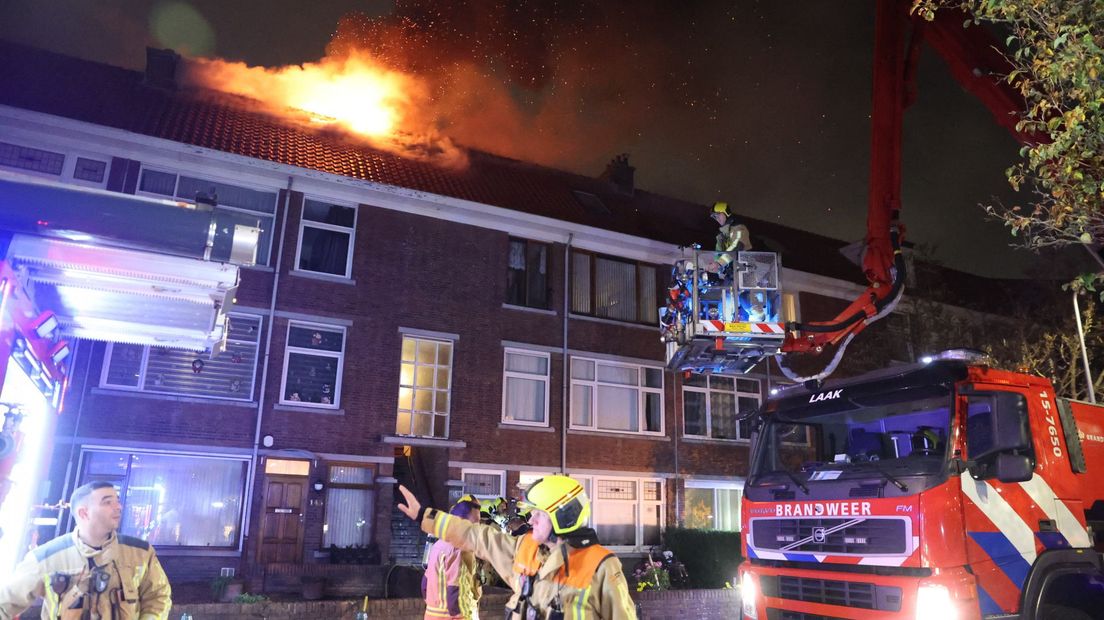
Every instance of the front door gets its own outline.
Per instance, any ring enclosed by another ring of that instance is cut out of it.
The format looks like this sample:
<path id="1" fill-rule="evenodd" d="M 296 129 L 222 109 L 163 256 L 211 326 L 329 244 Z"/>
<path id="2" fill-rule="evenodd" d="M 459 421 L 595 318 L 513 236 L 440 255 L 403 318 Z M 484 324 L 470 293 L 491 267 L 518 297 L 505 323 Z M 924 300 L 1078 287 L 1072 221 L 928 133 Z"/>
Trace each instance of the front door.
<path id="1" fill-rule="evenodd" d="M 303 524 L 308 481 L 308 477 L 267 474 L 265 478 L 264 513 L 261 529 L 260 558 L 261 563 L 298 563 L 302 562 L 303 536 Z"/>

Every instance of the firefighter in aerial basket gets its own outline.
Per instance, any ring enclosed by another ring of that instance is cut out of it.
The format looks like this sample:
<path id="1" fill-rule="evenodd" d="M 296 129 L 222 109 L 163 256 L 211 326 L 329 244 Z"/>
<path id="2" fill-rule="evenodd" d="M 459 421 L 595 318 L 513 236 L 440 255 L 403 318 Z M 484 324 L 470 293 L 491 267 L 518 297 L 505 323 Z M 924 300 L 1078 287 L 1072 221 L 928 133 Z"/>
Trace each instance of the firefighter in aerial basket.
<path id="1" fill-rule="evenodd" d="M 520 537 L 515 537 L 493 525 L 475 524 L 421 504 L 405 486 L 398 487 L 406 502 L 397 506 L 404 514 L 420 523 L 422 530 L 491 563 L 497 572 L 506 578 L 514 593 L 507 605 L 507 620 L 561 620 L 568 618 L 603 620 L 624 620 L 636 618 L 621 563 L 612 552 L 598 544 L 596 533 L 585 525 L 590 513 L 590 503 L 581 484 L 568 476 L 550 475 L 532 484 L 519 504 L 531 510 L 531 531 Z"/>
<path id="2" fill-rule="evenodd" d="M 733 252 L 747 251 L 751 249 L 750 233 L 745 225 L 732 222 L 732 216 L 728 204 L 724 202 L 716 202 L 710 215 L 719 226 L 715 246 L 716 254 L 713 261 L 706 267 L 707 271 L 717 275 L 723 282 L 733 275 L 729 268 L 735 258 Z"/>

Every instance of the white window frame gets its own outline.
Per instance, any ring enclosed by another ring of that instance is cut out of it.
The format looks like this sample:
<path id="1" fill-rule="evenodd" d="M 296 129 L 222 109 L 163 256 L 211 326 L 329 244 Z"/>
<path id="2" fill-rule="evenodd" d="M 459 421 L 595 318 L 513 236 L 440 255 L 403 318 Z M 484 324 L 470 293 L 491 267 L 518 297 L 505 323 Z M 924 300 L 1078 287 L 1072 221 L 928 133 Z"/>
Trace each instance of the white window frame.
<path id="1" fill-rule="evenodd" d="M 463 468 L 461 471 L 461 480 L 465 485 L 464 489 L 466 489 L 466 483 L 465 478 L 467 474 L 495 475 L 499 476 L 500 483 L 497 493 L 492 495 L 471 494 L 481 501 L 488 499 L 494 499 L 500 497 L 505 497 L 506 475 L 506 470 L 483 469 L 473 468 Z"/>
<path id="2" fill-rule="evenodd" d="M 736 428 L 737 438 L 716 438 L 712 436 L 712 400 L 710 396 L 711 392 L 716 392 L 734 395 L 735 415 L 739 416 L 739 404 L 740 398 L 753 398 L 757 401 L 758 406 L 762 406 L 763 400 L 762 392 L 763 380 L 757 377 L 745 376 L 743 377 L 730 377 L 733 381 L 733 390 L 721 389 L 710 386 L 705 387 L 685 385 L 681 386 L 684 392 L 693 392 L 705 394 L 705 418 L 703 427 L 707 433 L 699 435 L 687 433 L 685 398 L 682 399 L 682 437 L 690 439 L 729 442 L 749 443 L 750 437 L 741 437 L 739 421 Z M 760 390 L 756 392 L 740 391 L 739 380 L 757 381 Z M 707 382 L 712 382 L 712 377 L 707 375 Z"/>
<path id="3" fill-rule="evenodd" d="M 591 426 L 583 426 L 575 423 L 574 406 L 574 394 L 570 395 L 571 402 L 569 409 L 570 429 L 604 433 L 655 436 L 666 436 L 664 386 L 666 379 L 663 367 L 629 362 L 614 361 L 577 355 L 573 355 L 568 358 L 569 369 L 568 373 L 572 391 L 578 384 L 591 387 Z M 599 364 L 614 366 L 637 368 L 638 383 L 636 387 L 638 403 L 637 410 L 639 429 L 646 429 L 646 393 L 659 394 L 659 412 L 661 427 L 659 431 L 636 430 L 613 430 L 598 428 L 597 423 L 598 386 L 608 386 L 620 388 L 633 388 L 629 385 L 598 381 L 598 368 Z M 595 363 L 594 380 L 578 379 L 572 376 L 573 365 L 576 360 Z M 662 385 L 658 388 L 644 387 L 644 369 L 659 370 Z"/>
<path id="4" fill-rule="evenodd" d="M 116 343 L 108 343 L 103 357 L 99 387 L 103 389 L 126 391 L 172 397 L 197 398 L 216 400 L 227 400 L 245 402 L 255 402 L 252 394 L 256 392 L 257 370 L 258 361 L 261 355 L 260 333 L 258 336 L 251 374 L 253 378 L 249 395 L 241 398 L 214 396 L 198 394 L 184 394 L 163 390 L 150 390 L 145 387 L 147 369 L 151 346 L 143 345 L 142 357 L 139 368 L 138 384 L 134 386 L 122 385 L 108 383 L 109 370 Z M 232 318 L 238 316 L 258 320 L 258 332 L 263 327 L 264 321 L 261 316 L 233 313 L 228 315 Z"/>
<path id="5" fill-rule="evenodd" d="M 737 532 L 742 531 L 742 502 L 745 484 L 745 480 L 741 479 L 729 481 L 713 480 L 704 480 L 686 479 L 684 485 L 685 489 L 709 490 L 713 491 L 714 508 L 718 505 L 718 501 L 717 490 L 736 490 L 740 492 L 741 500 L 737 505 L 738 513 L 736 517 Z M 684 504 L 686 503 L 684 492 Z"/>
<path id="6" fill-rule="evenodd" d="M 289 406 L 331 410 L 340 409 L 344 359 L 346 354 L 348 332 L 345 326 L 314 322 L 295 320 L 289 320 L 285 334 L 285 342 L 280 392 L 279 404 Z M 333 403 L 330 404 L 285 400 L 286 386 L 288 375 L 288 364 L 292 353 L 322 357 L 329 357 L 337 360 Z M 297 347 L 287 344 L 290 340 L 290 331 L 293 326 L 303 328 L 319 328 L 329 331 L 340 331 L 342 335 L 342 347 L 340 352 L 329 351 Z"/>
<path id="7" fill-rule="evenodd" d="M 135 195 L 150 197 L 163 200 L 183 201 L 194 204 L 194 200 L 176 197 L 181 176 L 186 176 L 223 183 L 260 192 L 275 192 L 276 196 L 273 213 L 269 214 L 248 209 L 221 204 L 217 205 L 215 209 L 231 211 L 257 217 L 261 220 L 262 230 L 267 219 L 271 228 L 272 234 L 270 238 L 267 256 L 259 256 L 259 246 L 256 266 L 271 266 L 273 246 L 277 243 L 276 217 L 279 207 L 279 192 L 281 188 L 268 187 L 241 181 L 236 179 L 228 180 L 221 177 L 200 172 L 182 171 L 176 171 L 156 166 L 149 166 L 142 164 L 139 170 L 136 184 Z M 142 174 L 147 171 L 173 175 L 175 179 L 172 196 L 141 190 L 141 184 Z"/>
<path id="8" fill-rule="evenodd" d="M 551 385 L 551 357 L 549 353 L 527 349 L 506 347 L 503 353 L 503 368 L 501 421 L 505 424 L 522 426 L 549 427 L 550 423 L 550 412 L 549 408 Z M 534 422 L 507 418 L 506 409 L 507 378 L 515 378 L 527 380 L 542 380 L 545 384 L 543 410 L 543 422 Z M 543 357 L 547 362 L 547 373 L 542 377 L 536 375 L 506 370 L 506 359 L 509 354 L 527 355 L 533 357 Z"/>
<path id="9" fill-rule="evenodd" d="M 66 160 L 63 167 L 62 178 L 68 183 L 82 186 L 102 189 L 106 189 L 110 175 L 111 170 L 112 158 L 101 155 L 96 155 L 91 153 L 76 151 L 66 152 Z M 77 179 L 74 175 L 78 158 L 105 162 L 104 178 L 98 183 L 83 179 Z"/>
<path id="10" fill-rule="evenodd" d="M 292 271 L 302 273 L 316 274 L 327 277 L 348 279 L 352 279 L 352 268 L 356 237 L 356 229 L 359 217 L 359 211 L 358 206 L 330 200 L 318 197 L 304 197 L 300 211 L 300 222 L 297 246 Z M 328 273 L 299 268 L 302 249 L 304 229 L 307 227 L 349 234 L 349 246 L 345 271 L 343 275 Z M 307 201 L 312 201 L 347 208 L 351 208 L 354 212 L 354 219 L 352 228 L 345 227 L 306 219 Z"/>
<path id="11" fill-rule="evenodd" d="M 455 353 L 456 341 L 446 338 L 426 336 L 410 333 L 402 333 L 401 342 L 410 339 L 416 343 L 422 341 L 430 341 L 439 344 L 450 344 L 449 361 L 448 365 L 449 371 L 449 378 L 447 390 L 448 398 L 448 407 L 444 415 L 446 419 L 444 436 L 428 435 L 418 435 L 398 433 L 397 424 L 397 416 L 399 412 L 404 411 L 400 406 L 396 406 L 396 435 L 407 437 L 417 437 L 429 439 L 448 439 L 451 435 L 452 408 L 453 400 L 452 386 L 455 376 Z M 401 381 L 402 372 L 401 367 L 403 363 L 401 356 L 402 345 L 400 343 L 400 375 L 398 385 L 400 392 L 404 387 L 412 390 L 410 416 L 415 415 L 416 411 L 413 407 L 416 399 L 413 391 L 419 386 L 415 385 L 404 385 Z M 417 370 L 420 365 L 416 360 L 414 366 L 413 381 L 417 381 Z M 435 418 L 440 414 L 435 411 L 427 412 Z M 434 368 L 440 368 L 440 364 L 434 360 Z M 435 386 L 432 391 L 437 391 Z"/>
<path id="12" fill-rule="evenodd" d="M 646 550 L 654 546 L 644 542 L 644 505 L 657 505 L 661 532 L 667 527 L 666 500 L 666 482 L 663 478 L 653 477 L 630 477 L 594 474 L 582 475 L 571 473 L 571 477 L 577 480 L 587 488 L 588 497 L 591 503 L 591 514 L 587 526 L 597 529 L 603 515 L 603 506 L 608 503 L 634 503 L 636 516 L 635 535 L 635 545 L 604 545 L 614 551 L 624 553 Z M 636 490 L 636 500 L 597 499 L 597 484 L 599 480 L 615 481 L 619 483 L 634 483 Z M 659 494 L 658 500 L 644 500 L 644 482 L 654 482 L 658 484 Z"/>

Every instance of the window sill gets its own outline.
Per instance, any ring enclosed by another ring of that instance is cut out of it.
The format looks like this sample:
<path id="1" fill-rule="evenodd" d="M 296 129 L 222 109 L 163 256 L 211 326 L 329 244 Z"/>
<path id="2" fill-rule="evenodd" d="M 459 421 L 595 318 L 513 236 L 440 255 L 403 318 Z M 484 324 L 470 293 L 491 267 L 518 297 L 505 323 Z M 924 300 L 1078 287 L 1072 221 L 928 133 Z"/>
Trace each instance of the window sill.
<path id="1" fill-rule="evenodd" d="M 340 276 L 296 270 L 290 270 L 288 275 L 292 276 L 335 283 L 356 286 L 356 280 L 351 278 Z"/>
<path id="2" fill-rule="evenodd" d="M 243 269 L 254 271 L 272 273 L 276 272 L 274 268 L 270 266 L 259 264 L 253 265 L 240 267 Z"/>
<path id="3" fill-rule="evenodd" d="M 533 307 L 514 305 L 516 304 L 503 303 L 502 308 L 504 309 L 521 311 L 547 315 L 552 316 L 558 316 L 557 312 L 553 310 Z"/>
<path id="4" fill-rule="evenodd" d="M 699 436 L 681 435 L 680 440 L 693 443 L 717 444 L 722 445 L 749 445 L 749 439 L 724 439 Z"/>
<path id="5" fill-rule="evenodd" d="M 454 440 L 434 438 L 410 436 L 384 435 L 380 438 L 383 443 L 429 447 L 458 448 L 467 448 L 466 442 L 459 440 Z"/>
<path id="6" fill-rule="evenodd" d="M 258 403 L 251 401 L 246 401 L 226 399 L 211 397 L 193 397 L 134 390 L 123 390 L 99 387 L 95 387 L 90 390 L 92 395 L 131 398 L 137 398 L 166 401 L 211 404 L 256 409 Z"/>
<path id="7" fill-rule="evenodd" d="M 666 435 L 622 432 L 575 429 L 569 429 L 567 434 L 576 435 L 581 435 L 630 439 L 634 439 L 671 442 L 671 438 Z"/>
<path id="8" fill-rule="evenodd" d="M 273 404 L 273 411 L 281 411 L 303 413 L 307 413 L 327 415 L 344 416 L 345 413 L 344 409 L 330 409 L 294 406 L 283 404 Z"/>
<path id="9" fill-rule="evenodd" d="M 546 425 L 537 425 L 521 424 L 506 422 L 500 422 L 498 426 L 499 429 L 525 431 L 548 432 L 555 432 L 556 429 L 554 429 Z"/>
<path id="10" fill-rule="evenodd" d="M 568 318 L 624 327 L 654 331 L 658 330 L 658 321 L 656 324 L 633 322 L 597 317 L 586 315 L 571 313 Z"/>

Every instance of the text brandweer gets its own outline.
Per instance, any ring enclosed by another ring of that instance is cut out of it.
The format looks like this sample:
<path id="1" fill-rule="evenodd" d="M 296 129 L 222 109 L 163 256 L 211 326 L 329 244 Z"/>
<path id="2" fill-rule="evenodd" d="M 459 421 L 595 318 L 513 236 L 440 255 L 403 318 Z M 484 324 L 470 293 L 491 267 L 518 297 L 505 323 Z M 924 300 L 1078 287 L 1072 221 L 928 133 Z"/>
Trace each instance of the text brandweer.
<path id="1" fill-rule="evenodd" d="M 871 504 L 867 502 L 850 502 L 818 503 L 789 505 L 775 505 L 776 517 L 817 516 L 860 516 L 871 515 Z"/>

